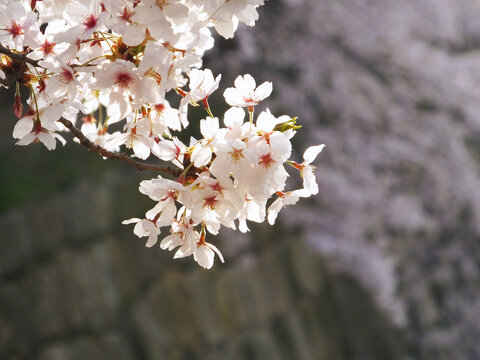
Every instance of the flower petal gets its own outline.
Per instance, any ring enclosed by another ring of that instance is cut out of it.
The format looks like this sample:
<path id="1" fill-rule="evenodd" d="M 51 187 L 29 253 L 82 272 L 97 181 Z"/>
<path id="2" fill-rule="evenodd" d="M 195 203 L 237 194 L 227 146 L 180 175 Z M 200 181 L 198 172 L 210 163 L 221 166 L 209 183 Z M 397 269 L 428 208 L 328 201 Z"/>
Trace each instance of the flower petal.
<path id="1" fill-rule="evenodd" d="M 265 82 L 259 86 L 255 91 L 255 101 L 260 101 L 266 98 L 271 95 L 273 88 L 273 86 L 271 82 Z"/>
<path id="2" fill-rule="evenodd" d="M 302 164 L 307 165 L 313 162 L 317 156 L 322 150 L 325 146 L 323 143 L 322 145 L 312 146 L 306 149 L 303 155 L 305 162 Z"/>
<path id="3" fill-rule="evenodd" d="M 22 138 L 30 132 L 32 131 L 34 123 L 32 117 L 24 117 L 17 121 L 17 122 L 14 128 L 13 133 L 13 137 L 17 139 L 21 139 Z"/>

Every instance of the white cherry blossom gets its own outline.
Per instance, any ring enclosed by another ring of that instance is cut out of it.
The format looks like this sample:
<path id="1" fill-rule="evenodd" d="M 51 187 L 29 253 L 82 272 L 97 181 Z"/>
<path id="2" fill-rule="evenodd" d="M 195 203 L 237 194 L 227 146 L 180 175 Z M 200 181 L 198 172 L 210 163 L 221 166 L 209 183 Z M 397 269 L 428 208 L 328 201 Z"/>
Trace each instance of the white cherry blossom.
<path id="1" fill-rule="evenodd" d="M 157 205 L 146 213 L 147 218 L 154 219 L 158 214 L 162 214 L 159 220 L 160 224 L 167 224 L 169 225 L 173 223 L 177 210 L 175 203 L 176 197 L 178 196 L 178 192 L 184 190 L 184 186 L 177 182 L 167 179 L 165 179 L 160 176 L 155 179 L 142 181 L 140 184 L 139 191 L 148 196 L 153 200 L 158 201 Z"/>
<path id="2" fill-rule="evenodd" d="M 220 251 L 213 245 L 209 243 L 203 243 L 199 245 L 194 253 L 194 260 L 201 266 L 206 269 L 210 269 L 213 266 L 215 254 L 217 254 L 222 263 L 224 263 L 224 258 Z"/>
<path id="3" fill-rule="evenodd" d="M 147 247 L 151 247 L 155 245 L 158 240 L 158 236 L 161 232 L 159 227 L 157 227 L 156 222 L 151 220 L 144 219 L 132 218 L 133 219 L 124 220 L 121 224 L 130 224 L 134 223 L 136 224 L 134 228 L 134 234 L 140 237 L 148 237 L 147 241 L 145 245 Z"/>
<path id="4" fill-rule="evenodd" d="M 154 141 L 151 139 L 141 134 L 136 134 L 136 129 L 134 126 L 129 133 L 119 133 L 112 135 L 106 143 L 106 147 L 110 148 L 117 147 L 121 145 L 126 145 L 127 148 L 131 148 L 133 151 L 135 156 L 141 159 L 145 159 L 149 157 L 150 153 L 150 149 L 153 145 Z"/>
<path id="5" fill-rule="evenodd" d="M 221 75 L 218 75 L 215 79 L 213 76 L 212 71 L 208 69 L 204 70 L 192 69 L 189 75 L 190 81 L 189 88 L 190 86 L 189 99 L 191 101 L 203 101 L 207 99 L 218 87 L 221 79 Z"/>
<path id="6" fill-rule="evenodd" d="M 213 154 L 212 145 L 219 130 L 219 123 L 218 118 L 207 117 L 207 118 L 200 121 L 200 126 L 201 132 L 205 139 L 200 140 L 193 150 L 191 158 L 194 164 L 197 168 L 201 168 L 209 163 Z"/>
<path id="7" fill-rule="evenodd" d="M 64 146 L 66 142 L 64 138 L 60 135 L 54 132 L 57 129 L 50 130 L 46 127 L 42 126 L 42 123 L 38 121 L 34 121 L 32 118 L 27 116 L 19 120 L 14 128 L 13 137 L 19 139 L 16 143 L 16 145 L 28 145 L 32 143 L 37 141 L 41 142 L 46 146 L 48 150 L 54 150 L 56 146 L 56 140 L 59 140 Z"/>
<path id="8" fill-rule="evenodd" d="M 15 125 L 13 132 L 13 137 L 20 140 L 15 144 L 20 145 L 26 145 L 37 141 L 41 142 L 50 150 L 54 150 L 56 146 L 56 140 L 59 140 L 64 146 L 66 142 L 62 136 L 56 133 L 59 129 L 56 122 L 60 117 L 64 110 L 64 104 L 44 104 L 40 103 L 40 105 L 45 107 L 40 108 L 38 112 L 32 109 L 22 118 Z M 31 107 L 34 104 L 30 104 Z M 31 102 L 34 103 L 33 99 Z"/>
<path id="9" fill-rule="evenodd" d="M 37 21 L 37 15 L 29 10 L 27 4 L 20 1 L 12 1 L 5 5 L 4 5 L 0 12 L 0 43 L 12 49 L 23 51 L 24 46 L 29 46 L 32 48 L 36 48 L 39 43 L 39 27 Z"/>
<path id="10" fill-rule="evenodd" d="M 189 219 L 185 217 L 183 217 L 172 224 L 172 234 L 168 236 L 162 241 L 160 245 L 162 249 L 167 249 L 170 251 L 179 246 L 173 258 L 181 258 L 193 255 L 196 250 L 198 243 L 201 237 L 199 233 L 195 229 Z"/>
<path id="11" fill-rule="evenodd" d="M 122 40 L 126 45 L 133 46 L 140 44 L 145 39 L 147 27 L 145 24 L 138 23 L 133 20 L 136 13 L 133 3 L 129 3 L 125 2 L 123 6 L 115 4 L 117 6 L 111 9 L 112 17 L 105 22 L 114 32 L 121 34 Z M 110 2 L 111 7 L 115 2 Z"/>
<path id="12" fill-rule="evenodd" d="M 301 197 L 306 197 L 310 196 L 310 192 L 303 190 L 298 190 L 287 192 L 288 193 L 277 192 L 278 197 L 270 206 L 268 210 L 268 221 L 270 225 L 274 225 L 276 219 L 280 210 L 284 207 L 288 205 L 292 205 L 298 202 Z"/>
<path id="13" fill-rule="evenodd" d="M 270 96 L 273 89 L 271 82 L 265 82 L 256 88 L 256 83 L 253 77 L 246 73 L 244 76 L 238 76 L 235 81 L 235 87 L 225 89 L 224 96 L 227 103 L 232 106 L 245 107 L 249 107 L 257 105 L 261 101 Z"/>
<path id="14" fill-rule="evenodd" d="M 110 15 L 106 12 L 102 11 L 101 1 L 97 0 L 93 0 L 91 1 L 71 1 L 67 3 L 62 14 L 70 27 L 68 31 L 57 34 L 55 40 L 59 42 L 73 42 L 77 39 L 84 40 L 90 38 L 96 30 L 101 29 L 105 21 Z"/>
<path id="15" fill-rule="evenodd" d="M 293 163 L 293 166 L 299 170 L 301 175 L 303 179 L 303 184 L 304 188 L 308 193 L 312 195 L 316 195 L 319 191 L 314 172 L 316 166 L 310 165 L 316 158 L 318 154 L 322 151 L 325 146 L 323 143 L 322 145 L 312 146 L 306 149 L 303 155 L 304 160 L 301 164 Z"/>
<path id="16" fill-rule="evenodd" d="M 108 99 L 104 101 L 108 103 L 107 112 L 109 119 L 109 123 L 116 123 L 126 116 L 127 114 L 132 113 L 131 105 L 134 99 L 141 99 L 145 91 L 145 84 L 139 76 L 138 71 L 133 63 L 122 60 L 118 60 L 114 62 L 105 63 L 95 74 L 96 82 L 93 86 L 98 89 L 108 89 Z"/>

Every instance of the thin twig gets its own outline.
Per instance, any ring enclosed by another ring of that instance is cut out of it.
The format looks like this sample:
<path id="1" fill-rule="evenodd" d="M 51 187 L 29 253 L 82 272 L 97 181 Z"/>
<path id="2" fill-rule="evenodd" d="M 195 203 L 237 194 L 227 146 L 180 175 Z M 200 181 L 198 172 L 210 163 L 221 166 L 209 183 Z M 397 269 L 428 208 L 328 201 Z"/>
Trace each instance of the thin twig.
<path id="1" fill-rule="evenodd" d="M 171 175 L 175 177 L 180 177 L 182 170 L 180 169 L 174 169 L 167 166 L 161 166 L 148 164 L 139 162 L 135 160 L 126 154 L 122 153 L 115 153 L 107 150 L 93 143 L 77 128 L 76 128 L 72 122 L 61 117 L 58 121 L 68 128 L 80 142 L 81 145 L 94 152 L 98 153 L 104 157 L 111 159 L 117 159 L 135 167 L 136 168 L 141 171 L 147 170 L 151 170 L 160 172 Z"/>

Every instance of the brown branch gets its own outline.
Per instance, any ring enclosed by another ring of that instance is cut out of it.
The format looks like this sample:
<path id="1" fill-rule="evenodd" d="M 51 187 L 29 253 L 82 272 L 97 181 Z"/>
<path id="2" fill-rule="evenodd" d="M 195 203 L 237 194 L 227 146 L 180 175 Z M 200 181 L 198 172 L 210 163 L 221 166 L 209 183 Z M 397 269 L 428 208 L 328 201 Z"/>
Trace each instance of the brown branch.
<path id="1" fill-rule="evenodd" d="M 93 143 L 77 128 L 76 128 L 72 122 L 61 117 L 58 121 L 68 128 L 80 142 L 81 145 L 94 152 L 98 153 L 104 157 L 111 159 L 117 159 L 135 167 L 136 168 L 141 171 L 148 170 L 158 171 L 167 174 L 169 174 L 175 177 L 180 177 L 182 170 L 180 169 L 174 169 L 167 166 L 161 166 L 148 164 L 139 162 L 135 160 L 126 154 L 122 153 L 115 153 L 107 150 Z"/>
<path id="2" fill-rule="evenodd" d="M 3 54 L 10 58 L 11 62 L 8 64 L 1 64 L 0 69 L 5 73 L 5 78 L 0 79 L 0 84 L 4 86 L 9 88 L 13 84 L 17 82 L 23 85 L 28 82 L 30 78 L 27 73 L 29 69 L 27 63 L 35 67 L 39 67 L 38 61 L 28 58 L 25 53 L 17 53 L 12 51 L 8 48 L 0 44 L 0 54 Z"/>
<path id="3" fill-rule="evenodd" d="M 13 52 L 9 49 L 0 44 L 0 53 L 2 53 L 6 55 L 12 59 L 13 60 L 21 62 L 25 62 L 30 64 L 36 67 L 40 65 L 38 60 L 34 60 L 27 57 L 26 54 Z"/>

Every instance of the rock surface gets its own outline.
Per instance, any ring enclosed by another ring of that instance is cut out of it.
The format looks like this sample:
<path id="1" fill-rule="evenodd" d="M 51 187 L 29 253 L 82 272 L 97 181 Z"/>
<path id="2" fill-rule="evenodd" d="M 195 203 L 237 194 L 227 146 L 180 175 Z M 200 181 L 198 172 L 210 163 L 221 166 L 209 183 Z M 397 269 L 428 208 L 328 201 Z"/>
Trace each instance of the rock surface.
<path id="1" fill-rule="evenodd" d="M 145 209 L 146 202 L 138 201 L 133 176 L 126 180 L 117 173 L 102 178 L 99 183 L 84 181 L 66 193 L 4 213 L 0 218 L 1 237 L 0 242 L 0 359 L 38 359 L 42 360 L 97 359 L 335 359 L 366 358 L 370 359 L 396 359 L 403 348 L 387 318 L 379 313 L 363 288 L 350 277 L 330 272 L 320 255 L 310 249 L 300 238 L 260 228 L 253 233 L 261 239 L 254 249 L 247 245 L 240 253 L 227 257 L 228 263 L 224 266 L 217 264 L 213 271 L 205 271 L 188 259 L 173 262 L 171 255 L 156 248 L 146 250 L 142 240 L 135 240 L 130 229 L 119 225 L 122 219 Z M 225 237 L 235 238 L 234 234 L 225 233 Z"/>
<path id="2" fill-rule="evenodd" d="M 305 124 L 302 147 L 323 142 L 328 145 L 320 157 L 317 173 L 321 193 L 302 209 L 293 209 L 281 219 L 306 230 L 311 244 L 322 252 L 339 269 L 355 274 L 372 292 L 381 308 L 386 309 L 394 321 L 405 328 L 411 342 L 411 357 L 422 359 L 480 359 L 480 348 L 476 340 L 480 335 L 480 241 L 480 156 L 480 92 L 480 4 L 475 1 L 316 0 L 286 0 L 270 2 L 254 32 L 245 31 L 221 57 L 239 61 L 224 63 L 223 71 L 234 73 L 252 71 L 260 81 L 274 79 L 274 105 L 268 103 L 272 110 L 297 116 Z"/>

